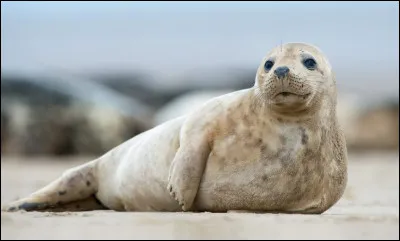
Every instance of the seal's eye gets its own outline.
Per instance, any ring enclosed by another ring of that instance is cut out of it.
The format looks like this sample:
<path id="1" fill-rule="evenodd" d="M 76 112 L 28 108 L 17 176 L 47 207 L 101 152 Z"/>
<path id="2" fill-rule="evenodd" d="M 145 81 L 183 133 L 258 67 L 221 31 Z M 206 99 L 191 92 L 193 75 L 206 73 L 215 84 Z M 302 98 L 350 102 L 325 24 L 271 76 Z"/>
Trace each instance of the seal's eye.
<path id="1" fill-rule="evenodd" d="M 312 58 L 307 58 L 303 60 L 303 63 L 306 68 L 310 70 L 314 70 L 315 69 L 317 64 L 315 60 Z"/>
<path id="2" fill-rule="evenodd" d="M 264 66 L 265 70 L 268 71 L 273 67 L 274 63 L 273 61 L 270 60 L 266 61 L 266 62 Z"/>

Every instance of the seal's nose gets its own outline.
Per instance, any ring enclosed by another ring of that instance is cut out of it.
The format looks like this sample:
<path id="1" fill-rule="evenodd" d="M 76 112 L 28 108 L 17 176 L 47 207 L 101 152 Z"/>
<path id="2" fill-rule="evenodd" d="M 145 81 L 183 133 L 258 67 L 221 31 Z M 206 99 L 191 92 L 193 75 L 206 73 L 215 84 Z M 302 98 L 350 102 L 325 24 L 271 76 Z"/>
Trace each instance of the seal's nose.
<path id="1" fill-rule="evenodd" d="M 274 72 L 275 74 L 278 78 L 282 78 L 286 76 L 289 72 L 289 68 L 285 66 L 281 66 L 281 67 L 276 68 Z"/>

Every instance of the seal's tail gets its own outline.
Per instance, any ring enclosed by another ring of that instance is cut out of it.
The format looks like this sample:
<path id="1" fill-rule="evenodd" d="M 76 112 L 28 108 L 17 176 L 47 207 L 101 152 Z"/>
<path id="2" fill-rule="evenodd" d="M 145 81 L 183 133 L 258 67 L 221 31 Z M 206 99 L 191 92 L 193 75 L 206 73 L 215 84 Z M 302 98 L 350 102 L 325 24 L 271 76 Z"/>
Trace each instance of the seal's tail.
<path id="1" fill-rule="evenodd" d="M 2 211 L 15 211 L 19 210 L 34 211 L 87 211 L 91 210 L 106 209 L 96 198 L 95 195 L 98 189 L 98 185 L 95 168 L 97 167 L 97 160 L 95 160 L 90 162 L 68 170 L 66 171 L 57 179 L 41 189 L 24 198 L 11 203 L 2 208 Z"/>

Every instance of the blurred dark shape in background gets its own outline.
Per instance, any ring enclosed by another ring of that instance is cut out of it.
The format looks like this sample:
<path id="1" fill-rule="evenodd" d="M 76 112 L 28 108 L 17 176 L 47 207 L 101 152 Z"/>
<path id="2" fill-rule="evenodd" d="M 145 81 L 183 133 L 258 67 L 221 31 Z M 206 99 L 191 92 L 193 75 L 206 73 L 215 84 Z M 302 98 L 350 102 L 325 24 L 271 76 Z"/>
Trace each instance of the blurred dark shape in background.
<path id="1" fill-rule="evenodd" d="M 2 154 L 48 155 L 99 154 L 106 151 L 124 141 L 152 127 L 151 120 L 152 111 L 145 105 L 97 83 L 81 79 L 72 79 L 50 76 L 24 76 L 2 75 L 1 81 L 2 149 Z"/>
<path id="2" fill-rule="evenodd" d="M 388 101 L 384 101 L 377 106 L 372 107 L 363 112 L 358 116 L 352 131 L 353 137 L 347 130 L 347 144 L 350 151 L 359 150 L 398 150 L 399 142 L 399 103 L 389 99 Z"/>

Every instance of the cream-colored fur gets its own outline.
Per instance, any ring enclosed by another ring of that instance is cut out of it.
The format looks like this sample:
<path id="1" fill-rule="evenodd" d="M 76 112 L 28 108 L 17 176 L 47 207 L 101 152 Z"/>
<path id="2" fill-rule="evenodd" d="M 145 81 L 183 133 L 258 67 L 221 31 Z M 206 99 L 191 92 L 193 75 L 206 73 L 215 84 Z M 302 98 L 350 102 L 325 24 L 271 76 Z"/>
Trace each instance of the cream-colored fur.
<path id="1" fill-rule="evenodd" d="M 137 136 L 111 150 L 96 160 L 67 171 L 57 180 L 29 196 L 5 206 L 2 210 L 47 210 L 52 209 L 71 210 L 69 203 L 91 198 L 99 200 L 85 209 L 97 209 L 99 204 L 110 209 L 122 211 L 197 211 L 223 212 L 234 210 L 297 213 L 323 213 L 341 198 L 347 183 L 347 153 L 345 141 L 336 116 L 336 82 L 329 62 L 320 50 L 308 44 L 290 43 L 275 48 L 263 59 L 257 72 L 255 84 L 252 88 L 238 91 L 212 99 L 191 114 L 171 120 Z M 307 56 L 311 56 L 317 61 L 317 68 L 313 70 L 306 69 L 301 62 Z M 290 71 L 286 78 L 278 79 L 273 70 L 280 66 L 288 66 Z M 268 72 L 263 67 L 268 59 L 275 61 L 273 67 Z"/>

